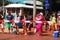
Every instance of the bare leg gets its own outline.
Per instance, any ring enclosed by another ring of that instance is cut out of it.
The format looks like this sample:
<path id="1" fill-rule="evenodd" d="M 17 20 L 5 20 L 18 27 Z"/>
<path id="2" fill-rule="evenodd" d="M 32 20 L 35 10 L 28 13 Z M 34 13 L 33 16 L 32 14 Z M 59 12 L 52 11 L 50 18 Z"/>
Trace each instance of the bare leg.
<path id="1" fill-rule="evenodd" d="M 10 33 L 10 28 L 8 28 L 8 32 Z"/>
<path id="2" fill-rule="evenodd" d="M 24 35 L 27 35 L 27 30 L 26 23 L 24 23 L 23 29 Z"/>

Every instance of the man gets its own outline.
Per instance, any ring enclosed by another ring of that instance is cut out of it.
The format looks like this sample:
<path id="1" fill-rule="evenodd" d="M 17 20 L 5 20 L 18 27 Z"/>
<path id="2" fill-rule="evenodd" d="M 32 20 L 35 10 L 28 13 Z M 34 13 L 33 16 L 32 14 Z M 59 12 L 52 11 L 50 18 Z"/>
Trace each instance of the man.
<path id="1" fill-rule="evenodd" d="M 11 32 L 13 27 L 12 26 L 12 21 L 10 21 L 14 19 L 14 17 L 15 16 L 11 15 L 11 11 L 9 11 L 7 17 L 6 17 L 8 21 L 9 19 L 9 22 L 7 22 L 8 26 L 8 27 L 9 34 L 11 29 Z"/>

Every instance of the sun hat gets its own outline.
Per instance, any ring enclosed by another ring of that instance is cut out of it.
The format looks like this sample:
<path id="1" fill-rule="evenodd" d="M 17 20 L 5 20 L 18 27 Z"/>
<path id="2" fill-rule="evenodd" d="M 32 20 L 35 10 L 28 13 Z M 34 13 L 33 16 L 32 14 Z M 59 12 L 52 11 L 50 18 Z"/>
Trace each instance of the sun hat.
<path id="1" fill-rule="evenodd" d="M 41 13 L 40 11 L 40 15 L 43 15 L 42 11 Z"/>

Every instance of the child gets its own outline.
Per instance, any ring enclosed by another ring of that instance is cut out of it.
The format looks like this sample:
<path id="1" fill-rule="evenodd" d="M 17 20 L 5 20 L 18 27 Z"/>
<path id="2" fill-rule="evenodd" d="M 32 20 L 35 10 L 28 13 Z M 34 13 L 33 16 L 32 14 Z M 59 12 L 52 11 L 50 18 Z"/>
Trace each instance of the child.
<path id="1" fill-rule="evenodd" d="M 31 31 L 31 29 L 33 26 L 33 22 L 31 21 L 29 25 L 29 31 Z"/>
<path id="2" fill-rule="evenodd" d="M 6 20 L 10 21 L 6 23 L 8 24 L 7 25 L 9 33 L 10 33 L 11 30 L 12 32 L 13 26 L 12 28 L 12 23 L 14 19 L 14 17 L 11 13 L 11 11 L 9 11 L 7 17 L 6 15 Z"/>
<path id="3" fill-rule="evenodd" d="M 12 24 L 13 28 L 13 33 L 15 34 L 19 34 L 19 29 L 17 24 L 15 23 Z"/>
<path id="4" fill-rule="evenodd" d="M 0 28 L 2 31 L 3 33 L 4 31 L 4 19 L 3 15 L 0 14 Z"/>
<path id="5" fill-rule="evenodd" d="M 4 31 L 4 24 L 2 23 L 0 25 L 0 29 L 2 30 L 2 34 Z"/>
<path id="6" fill-rule="evenodd" d="M 43 30 L 47 31 L 48 27 L 48 23 L 45 19 L 43 22 L 43 25 L 44 29 Z"/>
<path id="7" fill-rule="evenodd" d="M 27 31 L 26 22 L 25 22 L 27 18 L 27 15 L 24 15 L 24 18 L 22 19 L 23 23 L 23 31 L 24 35 L 27 35 Z"/>

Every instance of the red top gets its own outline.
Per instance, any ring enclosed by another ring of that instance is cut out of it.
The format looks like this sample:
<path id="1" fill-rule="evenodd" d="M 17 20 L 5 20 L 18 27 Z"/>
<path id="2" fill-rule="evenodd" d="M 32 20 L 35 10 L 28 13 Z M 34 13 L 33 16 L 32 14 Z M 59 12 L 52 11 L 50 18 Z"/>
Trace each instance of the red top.
<path id="1" fill-rule="evenodd" d="M 14 20 L 9 20 L 9 22 L 14 22 Z"/>
<path id="2" fill-rule="evenodd" d="M 0 20 L 0 22 L 4 22 L 4 20 Z"/>

